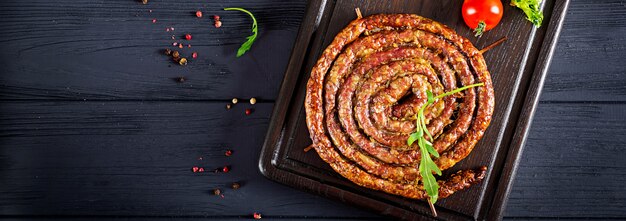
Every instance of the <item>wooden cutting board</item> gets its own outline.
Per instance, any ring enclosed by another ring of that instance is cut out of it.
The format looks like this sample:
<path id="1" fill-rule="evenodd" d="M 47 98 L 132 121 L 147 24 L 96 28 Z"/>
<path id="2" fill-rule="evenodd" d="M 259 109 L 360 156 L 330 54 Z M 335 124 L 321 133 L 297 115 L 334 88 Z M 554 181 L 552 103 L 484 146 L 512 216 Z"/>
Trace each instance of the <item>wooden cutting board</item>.
<path id="1" fill-rule="evenodd" d="M 469 156 L 447 172 L 487 165 L 489 169 L 484 181 L 470 188 L 438 201 L 436 205 L 439 215 L 436 219 L 455 220 L 496 220 L 501 219 L 508 195 L 525 140 L 567 8 L 568 0 L 545 1 L 543 7 L 545 19 L 542 26 L 537 30 L 526 18 L 522 11 L 509 5 L 509 1 L 504 1 L 504 15 L 498 27 L 477 38 L 463 22 L 461 15 L 462 0 L 381 0 L 375 1 L 355 0 L 345 1 L 311 0 L 301 26 L 280 91 L 260 158 L 259 166 L 262 173 L 270 179 L 294 187 L 368 209 L 392 217 L 409 220 L 433 219 L 427 204 L 423 201 L 408 199 L 360 187 L 343 178 L 322 161 L 314 150 L 304 153 L 303 149 L 311 144 L 306 124 L 303 102 L 305 95 L 305 86 L 312 68 L 321 53 L 339 31 L 357 17 L 353 9 L 359 7 L 364 16 L 380 13 L 412 13 L 438 21 L 452 28 L 472 42 L 480 49 L 505 36 L 509 39 L 503 44 L 487 52 L 484 56 L 492 76 L 496 99 L 496 104 L 493 119 L 483 138 Z"/>

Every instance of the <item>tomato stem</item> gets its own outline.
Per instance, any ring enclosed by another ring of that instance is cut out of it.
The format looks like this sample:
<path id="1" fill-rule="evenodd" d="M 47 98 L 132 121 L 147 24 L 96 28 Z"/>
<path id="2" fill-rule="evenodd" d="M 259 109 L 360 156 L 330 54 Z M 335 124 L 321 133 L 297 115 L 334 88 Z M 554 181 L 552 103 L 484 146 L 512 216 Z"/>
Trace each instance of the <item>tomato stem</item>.
<path id="1" fill-rule="evenodd" d="M 480 21 L 477 26 L 474 30 L 475 33 L 475 37 L 479 37 L 482 36 L 483 32 L 484 32 L 486 27 L 486 23 L 484 21 Z"/>

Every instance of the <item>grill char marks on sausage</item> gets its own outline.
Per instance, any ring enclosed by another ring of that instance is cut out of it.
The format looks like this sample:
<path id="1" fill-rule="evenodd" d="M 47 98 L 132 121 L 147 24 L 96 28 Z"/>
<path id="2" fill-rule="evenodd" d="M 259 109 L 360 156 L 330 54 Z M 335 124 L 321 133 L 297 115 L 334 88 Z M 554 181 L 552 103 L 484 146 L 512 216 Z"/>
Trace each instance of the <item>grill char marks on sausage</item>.
<path id="1" fill-rule="evenodd" d="M 417 168 L 421 154 L 417 145 L 407 146 L 406 139 L 415 129 L 415 113 L 426 101 L 426 90 L 436 95 L 475 83 L 485 83 L 482 87 L 473 88 L 436 101 L 425 110 L 427 128 L 434 137 L 433 146 L 442 157 L 434 159 L 441 170 L 448 169 L 467 156 L 482 137 L 490 122 L 494 107 L 494 94 L 491 79 L 483 57 L 470 42 L 442 24 L 416 15 L 406 14 L 379 14 L 355 20 L 340 32 L 325 50 L 312 70 L 307 86 L 305 104 L 307 124 L 314 147 L 321 158 L 340 174 L 358 185 L 409 198 L 422 199 L 427 197 L 420 180 Z M 440 198 L 444 198 L 484 179 L 486 167 L 459 171 L 438 182 Z"/>

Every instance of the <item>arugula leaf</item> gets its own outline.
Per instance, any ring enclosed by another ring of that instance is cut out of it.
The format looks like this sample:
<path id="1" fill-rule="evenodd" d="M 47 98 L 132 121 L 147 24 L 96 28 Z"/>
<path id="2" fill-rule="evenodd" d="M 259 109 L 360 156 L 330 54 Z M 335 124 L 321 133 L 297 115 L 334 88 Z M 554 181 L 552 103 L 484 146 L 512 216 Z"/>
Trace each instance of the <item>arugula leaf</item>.
<path id="1" fill-rule="evenodd" d="M 410 134 L 409 138 L 407 140 L 407 145 L 410 146 L 417 140 L 418 140 L 419 136 L 420 135 L 416 132 L 415 132 L 411 134 Z"/>
<path id="2" fill-rule="evenodd" d="M 432 142 L 434 139 L 430 133 L 425 122 L 424 110 L 430 105 L 435 103 L 436 100 L 444 97 L 449 96 L 470 88 L 484 85 L 484 83 L 478 83 L 459 88 L 436 96 L 433 95 L 431 91 L 426 91 L 427 101 L 423 106 L 419 108 L 416 118 L 416 131 L 410 134 L 406 141 L 409 146 L 417 141 L 421 154 L 421 160 L 418 166 L 419 173 L 422 178 L 422 184 L 428 195 L 430 204 L 434 204 L 438 198 L 438 192 L 439 186 L 433 174 L 441 175 L 442 171 L 432 159 L 430 155 L 438 158 L 440 155 L 434 148 Z M 427 134 L 427 138 L 423 136 Z"/>
<path id="3" fill-rule="evenodd" d="M 541 26 L 543 19 L 543 15 L 539 7 L 540 0 L 511 0 L 510 5 L 522 9 L 526 15 L 528 20 L 536 26 L 537 28 Z"/>
<path id="4" fill-rule="evenodd" d="M 252 30 L 253 34 L 252 35 L 247 37 L 245 42 L 241 45 L 237 52 L 237 57 L 241 56 L 250 49 L 256 38 L 258 34 L 258 30 L 257 21 L 253 14 L 247 10 L 242 8 L 224 8 L 225 11 L 229 11 L 233 10 L 240 11 L 246 13 L 253 19 Z"/>

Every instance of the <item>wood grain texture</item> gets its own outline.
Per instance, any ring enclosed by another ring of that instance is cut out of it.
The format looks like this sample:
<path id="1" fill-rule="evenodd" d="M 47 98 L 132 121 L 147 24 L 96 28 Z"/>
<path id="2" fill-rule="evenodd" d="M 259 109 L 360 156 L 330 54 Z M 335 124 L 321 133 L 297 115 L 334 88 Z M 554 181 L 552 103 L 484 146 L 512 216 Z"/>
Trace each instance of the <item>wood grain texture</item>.
<path id="1" fill-rule="evenodd" d="M 257 104 L 255 112 L 249 116 L 244 116 L 243 109 L 251 105 L 241 104 L 227 111 L 221 103 L 187 102 L 53 102 L 0 102 L 0 215 L 83 215 L 120 216 L 240 216 L 258 211 L 270 215 L 336 217 L 355 216 L 362 217 L 370 213 L 306 194 L 269 181 L 259 174 L 256 166 L 259 147 L 263 140 L 272 104 Z M 191 173 L 191 167 L 200 166 L 212 170 L 225 165 L 231 166 L 230 173 Z M 221 188 L 225 195 L 223 199 L 212 194 L 213 188 Z M 242 182 L 240 190 L 232 190 L 227 186 L 236 181 Z M 232 149 L 235 153 L 230 157 L 224 157 L 225 149 Z M 294 210 L 294 207 L 303 207 L 310 211 Z"/>
<path id="2" fill-rule="evenodd" d="M 1 1 L 0 6 L 0 26 L 0 42 L 3 46 L 0 61 L 3 71 L 0 77 L 0 99 L 34 99 L 115 100 L 124 99 L 147 100 L 190 100 L 229 99 L 233 97 L 255 97 L 267 100 L 274 100 L 287 63 L 286 56 L 291 50 L 297 29 L 303 14 L 304 2 L 282 1 L 153 1 L 147 5 L 131 0 L 104 1 L 88 0 L 77 5 L 75 1 Z M 251 20 L 242 12 L 224 12 L 221 8 L 232 7 L 245 7 L 255 13 L 259 24 L 259 36 L 251 51 L 241 58 L 234 57 L 237 49 L 250 33 Z M 172 48 L 172 42 L 183 42 L 193 47 L 180 49 L 182 56 L 190 58 L 192 52 L 198 52 L 198 59 L 190 59 L 189 66 L 181 67 L 163 54 L 162 49 Z M 220 15 L 223 23 L 221 29 L 214 28 L 211 17 L 215 14 Z M 184 76 L 189 80 L 183 85 L 172 84 L 172 77 Z M 195 18 L 195 10 L 203 10 L 205 16 L 201 19 Z M 191 41 L 180 40 L 188 32 L 194 37 Z M 174 27 L 175 31 L 165 32 L 167 27 Z"/>
<path id="3" fill-rule="evenodd" d="M 598 104 L 543 104 L 539 106 L 510 198 L 506 215 L 510 217 L 608 217 L 626 217 L 626 189 L 624 185 L 626 181 L 626 147 L 622 144 L 626 143 L 626 105 Z"/>
<path id="4" fill-rule="evenodd" d="M 626 56 L 626 16 L 626 5 L 625 1 L 605 0 L 574 0 L 571 4 L 554 57 L 548 78 L 545 84 L 544 93 L 542 97 L 542 101 L 609 102 L 626 102 L 626 67 L 623 60 Z"/>
<path id="5" fill-rule="evenodd" d="M 376 220 L 381 219 L 372 213 L 268 181 L 256 172 L 257 154 L 266 131 L 273 100 L 276 96 L 304 11 L 306 1 L 272 0 L 176 1 L 152 0 L 145 7 L 135 0 L 30 1 L 4 0 L 0 3 L 0 43 L 0 189 L 0 217 L 9 220 L 83 220 L 99 216 L 98 220 L 249 220 L 252 211 L 263 212 L 263 220 L 340 220 Z M 626 11 L 624 0 L 572 0 L 535 119 L 506 211 L 504 220 L 626 220 L 624 158 L 626 79 L 625 51 Z M 175 26 L 177 38 L 189 30 L 194 37 L 191 47 L 200 53 L 200 59 L 184 68 L 173 65 L 157 51 L 171 44 L 171 34 L 164 31 L 167 26 Z M 221 12 L 225 6 L 241 6 L 252 10 L 259 19 L 260 37 L 246 57 L 235 59 L 234 53 L 249 32 L 250 21 L 244 14 Z M 228 112 L 222 108 L 231 97 L 247 98 L 253 96 L 263 99 L 252 119 L 243 117 L 243 104 Z M 232 162 L 234 167 L 230 174 L 193 174 L 189 170 L 192 165 L 217 166 Z M 223 200 L 210 195 L 210 189 L 236 180 L 242 180 L 248 183 L 238 192 L 227 191 Z M 223 29 L 214 29 L 208 19 L 197 23 L 192 13 L 200 8 L 206 15 L 221 14 L 224 21 Z M 232 158 L 222 158 L 223 145 L 230 146 L 237 152 Z M 175 84 L 170 77 L 188 76 L 187 84 Z M 197 161 L 199 155 L 215 157 L 210 160 Z M 454 11 L 434 12 L 443 17 Z"/>

